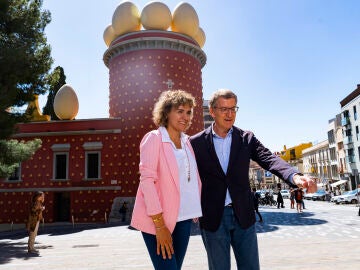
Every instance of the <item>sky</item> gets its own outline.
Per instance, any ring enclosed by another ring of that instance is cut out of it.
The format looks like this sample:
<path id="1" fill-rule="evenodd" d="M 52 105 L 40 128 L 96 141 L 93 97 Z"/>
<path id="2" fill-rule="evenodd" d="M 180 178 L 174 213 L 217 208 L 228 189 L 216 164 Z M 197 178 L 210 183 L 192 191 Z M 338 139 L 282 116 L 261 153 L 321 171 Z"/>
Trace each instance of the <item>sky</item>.
<path id="1" fill-rule="evenodd" d="M 360 0 L 226 0 L 222 1 L 206 0 L 190 0 L 186 1 L 194 7 L 198 15 L 201 28 L 205 31 L 206 41 L 203 50 L 207 56 L 207 64 L 202 68 L 203 98 L 208 99 L 214 91 L 220 88 L 229 88 L 237 94 L 239 108 L 235 125 L 245 130 L 251 130 L 260 141 L 272 151 L 281 151 L 285 144 L 288 148 L 307 142 L 318 143 L 327 139 L 328 121 L 341 112 L 340 101 L 352 92 L 360 82 L 360 18 L 358 14 L 360 7 Z M 102 1 L 92 0 L 44 0 L 42 8 L 51 11 L 52 19 L 44 31 L 52 48 L 53 68 L 60 65 L 64 68 L 67 83 L 73 87 L 79 99 L 79 112 L 76 119 L 101 118 L 109 118 L 109 72 L 102 59 L 107 47 L 103 40 L 103 33 L 107 25 L 111 23 L 112 15 L 121 1 L 106 0 Z M 180 1 L 163 1 L 172 12 Z M 140 11 L 149 1 L 132 1 Z M 40 108 L 46 104 L 46 95 L 39 98 Z"/>

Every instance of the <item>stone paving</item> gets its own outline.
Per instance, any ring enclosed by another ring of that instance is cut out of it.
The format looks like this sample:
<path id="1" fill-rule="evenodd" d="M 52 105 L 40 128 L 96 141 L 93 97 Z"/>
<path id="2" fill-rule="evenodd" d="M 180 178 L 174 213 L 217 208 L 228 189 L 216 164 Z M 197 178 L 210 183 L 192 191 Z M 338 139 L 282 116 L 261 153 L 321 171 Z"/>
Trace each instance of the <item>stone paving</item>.
<path id="1" fill-rule="evenodd" d="M 360 263 L 360 218 L 357 213 L 358 209 L 353 205 L 333 205 L 332 203 L 322 202 L 305 201 L 307 209 L 302 213 L 298 213 L 293 209 L 289 209 L 289 203 L 286 199 L 286 208 L 280 209 L 273 207 L 260 207 L 260 211 L 263 215 L 265 223 L 257 223 L 261 270 L 298 269 L 310 269 L 323 270 L 339 268 L 343 270 L 352 270 L 359 269 Z M 40 256 L 31 256 L 26 253 L 27 238 L 24 231 L 0 232 L 0 270 L 29 269 L 45 270 L 60 269 L 86 270 L 139 269 L 153 269 L 142 239 L 140 232 L 128 229 L 127 225 L 113 224 L 98 224 L 96 225 L 76 225 L 74 229 L 71 225 L 55 226 L 46 226 L 40 230 L 40 234 L 36 239 L 36 246 L 40 251 Z M 198 230 L 195 226 L 190 241 L 189 246 L 182 270 L 197 269 L 208 269 L 206 255 Z M 236 269 L 235 261 L 232 257 L 232 269 Z"/>

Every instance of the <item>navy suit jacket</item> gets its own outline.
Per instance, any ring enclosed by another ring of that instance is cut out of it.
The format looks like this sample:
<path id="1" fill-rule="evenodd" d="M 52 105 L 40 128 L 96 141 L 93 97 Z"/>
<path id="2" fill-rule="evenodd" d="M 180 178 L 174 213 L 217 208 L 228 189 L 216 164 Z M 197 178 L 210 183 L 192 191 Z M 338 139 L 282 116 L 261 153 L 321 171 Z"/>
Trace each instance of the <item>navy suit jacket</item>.
<path id="1" fill-rule="evenodd" d="M 202 184 L 201 201 L 202 211 L 203 215 L 200 219 L 200 227 L 206 230 L 212 231 L 216 231 L 220 224 L 223 215 L 226 192 L 228 188 L 231 197 L 235 214 L 242 228 L 247 228 L 255 223 L 255 219 L 253 199 L 251 193 L 249 178 L 249 170 L 250 160 L 256 161 L 261 167 L 273 173 L 286 182 L 291 186 L 294 186 L 288 180 L 291 175 L 298 172 L 286 162 L 277 156 L 272 154 L 270 150 L 263 146 L 251 131 L 244 131 L 234 126 L 232 134 L 232 140 L 228 167 L 227 172 L 223 171 L 214 148 L 212 131 L 211 126 L 190 138 L 191 143 L 194 151 Z"/>

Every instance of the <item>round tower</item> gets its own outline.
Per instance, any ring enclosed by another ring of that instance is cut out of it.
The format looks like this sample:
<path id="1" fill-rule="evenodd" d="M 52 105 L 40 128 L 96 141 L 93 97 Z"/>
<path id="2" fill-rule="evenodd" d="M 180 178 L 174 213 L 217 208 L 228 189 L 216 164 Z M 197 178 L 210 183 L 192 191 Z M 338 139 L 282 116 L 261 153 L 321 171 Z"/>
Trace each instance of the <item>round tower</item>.
<path id="1" fill-rule="evenodd" d="M 121 160 L 119 164 L 122 183 L 135 184 L 133 175 L 138 173 L 139 153 L 139 144 L 142 137 L 149 131 L 156 128 L 152 120 L 152 111 L 155 103 L 162 92 L 169 89 L 181 89 L 191 93 L 196 99 L 197 105 L 194 109 L 192 124 L 187 133 L 191 135 L 201 131 L 204 127 L 202 104 L 202 68 L 206 62 L 206 56 L 201 47 L 205 40 L 203 30 L 197 25 L 185 20 L 189 18 L 189 9 L 194 22 L 198 16 L 189 4 L 184 3 L 176 8 L 172 15 L 171 30 L 167 31 L 168 27 L 163 25 L 157 29 L 147 25 L 159 25 L 158 18 L 164 18 L 154 6 L 146 7 L 146 26 L 142 25 L 142 30 L 138 30 L 141 25 L 141 19 L 140 12 L 134 11 L 134 5 L 127 2 L 127 6 L 119 6 L 114 13 L 113 24 L 108 26 L 104 33 L 104 39 L 108 47 L 103 58 L 105 64 L 109 69 L 109 116 L 120 118 L 122 123 L 119 146 L 121 155 Z M 198 29 L 192 30 L 193 37 L 186 33 L 186 24 L 195 25 Z M 124 21 L 131 21 L 132 25 L 130 30 L 120 23 L 120 14 Z M 125 33 L 122 29 L 116 29 L 116 24 L 126 29 Z M 137 15 L 140 26 L 135 23 Z M 156 24 L 152 22 L 152 18 L 157 19 Z M 165 5 L 161 5 L 162 13 Z M 128 10 L 133 15 L 124 12 Z M 176 14 L 176 24 L 173 23 Z M 116 36 L 116 32 L 121 34 Z"/>

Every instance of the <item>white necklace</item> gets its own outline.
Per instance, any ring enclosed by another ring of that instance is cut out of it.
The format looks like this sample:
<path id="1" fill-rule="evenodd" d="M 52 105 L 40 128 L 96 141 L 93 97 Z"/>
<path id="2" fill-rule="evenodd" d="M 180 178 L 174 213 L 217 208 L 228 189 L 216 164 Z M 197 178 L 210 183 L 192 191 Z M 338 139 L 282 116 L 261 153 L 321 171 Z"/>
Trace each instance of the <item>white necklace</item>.
<path id="1" fill-rule="evenodd" d="M 183 146 L 186 156 L 186 158 L 187 162 L 185 166 L 186 167 L 187 175 L 187 179 L 189 183 L 190 181 L 190 160 L 187 152 L 186 145 L 183 141 Z"/>

